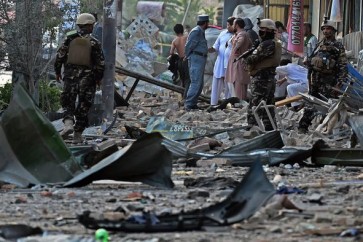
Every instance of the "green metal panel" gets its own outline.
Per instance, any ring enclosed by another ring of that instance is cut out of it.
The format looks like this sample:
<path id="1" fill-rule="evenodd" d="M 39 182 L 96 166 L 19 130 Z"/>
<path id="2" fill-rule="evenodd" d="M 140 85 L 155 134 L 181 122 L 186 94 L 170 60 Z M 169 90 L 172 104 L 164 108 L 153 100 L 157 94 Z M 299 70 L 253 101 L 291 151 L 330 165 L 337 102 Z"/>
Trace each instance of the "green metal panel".
<path id="1" fill-rule="evenodd" d="M 58 133 L 52 125 L 35 104 L 30 96 L 21 85 L 17 85 L 14 89 L 13 98 L 8 108 L 4 113 L 1 118 L 0 126 L 4 135 L 0 139 L 0 143 L 5 144 L 0 150 L 3 154 L 12 154 L 12 159 L 7 160 L 8 164 L 4 164 L 4 161 L 0 161 L 0 167 L 5 167 L 14 163 L 19 163 L 36 179 L 31 179 L 30 184 L 37 180 L 37 183 L 52 183 L 65 182 L 72 178 L 74 173 L 80 169 L 76 161 Z M 19 177 L 23 176 L 19 173 Z"/>

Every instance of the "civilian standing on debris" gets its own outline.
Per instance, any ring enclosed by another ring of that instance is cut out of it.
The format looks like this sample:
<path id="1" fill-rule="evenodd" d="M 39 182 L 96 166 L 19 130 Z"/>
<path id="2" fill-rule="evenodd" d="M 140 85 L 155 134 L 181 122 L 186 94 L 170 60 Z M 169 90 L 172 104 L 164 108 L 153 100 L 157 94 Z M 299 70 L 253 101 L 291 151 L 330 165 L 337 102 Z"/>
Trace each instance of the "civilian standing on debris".
<path id="1" fill-rule="evenodd" d="M 208 48 L 207 41 L 205 37 L 205 31 L 208 27 L 209 21 L 209 15 L 199 15 L 198 17 L 197 26 L 192 29 L 188 36 L 187 41 L 185 47 L 185 58 L 188 59 L 190 80 L 191 82 L 187 93 L 187 97 L 185 103 L 185 110 L 189 111 L 193 109 L 198 109 L 197 102 L 198 98 L 202 91 L 204 82 L 204 72 L 207 59 Z"/>
<path id="2" fill-rule="evenodd" d="M 176 52 L 178 55 L 177 70 L 179 75 L 179 79 L 181 80 L 181 86 L 185 88 L 183 96 L 183 99 L 185 99 L 189 88 L 190 83 L 189 72 L 188 61 L 185 57 L 185 46 L 187 39 L 187 35 L 184 34 L 184 29 L 183 25 L 177 23 L 174 27 L 174 31 L 176 35 L 176 37 L 172 42 L 170 51 L 170 55 L 168 59 Z"/>
<path id="3" fill-rule="evenodd" d="M 251 20 L 252 19 L 245 17 L 247 18 L 243 18 L 244 23 L 245 21 L 245 26 L 244 28 L 245 30 L 248 34 L 252 42 L 253 43 L 257 43 L 255 42 L 259 41 L 259 37 L 258 35 L 253 29 L 254 26 Z"/>
<path id="4" fill-rule="evenodd" d="M 318 43 L 317 37 L 311 33 L 311 24 L 307 22 L 305 22 L 304 25 L 304 64 L 308 63 L 306 62 L 308 57 L 311 56 L 316 47 Z"/>
<path id="5" fill-rule="evenodd" d="M 104 57 L 100 42 L 91 35 L 95 21 L 94 15 L 83 13 L 78 16 L 76 23 L 80 31 L 72 31 L 68 33 L 65 40 L 58 50 L 56 55 L 55 66 L 56 77 L 57 81 L 63 80 L 64 84 L 63 91 L 61 95 L 61 103 L 64 110 L 63 122 L 65 126 L 61 134 L 64 139 L 68 137 L 73 131 L 73 143 L 79 143 L 83 142 L 82 133 L 88 125 L 88 113 L 94 98 L 97 84 L 98 86 L 103 76 L 105 66 L 104 61 Z M 62 66 L 64 66 L 64 71 L 62 77 Z M 78 103 L 75 103 L 78 95 Z"/>
<path id="6" fill-rule="evenodd" d="M 250 76 L 248 72 L 246 67 L 246 63 L 242 61 L 235 61 L 235 59 L 252 47 L 252 42 L 247 32 L 244 30 L 245 24 L 242 18 L 237 18 L 234 20 L 233 27 L 236 34 L 232 37 L 232 50 L 229 59 L 226 71 L 226 82 L 233 83 L 234 85 L 235 94 L 239 99 L 243 100 L 247 100 L 247 88 L 250 81 Z"/>
<path id="7" fill-rule="evenodd" d="M 234 33 L 231 38 L 227 41 L 226 46 L 225 54 L 224 59 L 224 67 L 227 73 L 227 69 L 229 60 L 232 50 L 232 40 L 234 35 L 236 35 L 236 33 Z M 233 83 L 231 82 L 227 82 L 225 76 L 224 81 L 226 85 L 225 96 L 226 99 L 228 99 L 232 97 L 236 97 L 236 96 Z M 232 25 L 233 27 L 233 22 Z"/>
<path id="8" fill-rule="evenodd" d="M 228 88 L 224 80 L 226 69 L 224 64 L 225 62 L 225 53 L 228 46 L 228 40 L 230 40 L 234 33 L 233 28 L 233 22 L 236 17 L 229 17 L 227 20 L 227 29 L 222 31 L 219 35 L 213 46 L 208 49 L 208 52 L 212 53 L 214 52 L 218 52 L 216 61 L 214 65 L 213 76 L 212 86 L 211 93 L 211 105 L 216 106 L 223 90 L 225 93 L 224 97 L 226 97 L 226 91 L 228 92 Z"/>
<path id="9" fill-rule="evenodd" d="M 95 21 L 94 27 L 92 33 L 92 34 L 101 44 L 102 46 L 103 31 L 103 27 L 101 22 L 99 22 L 98 17 L 96 13 L 91 14 L 95 17 L 96 23 Z"/>
<path id="10" fill-rule="evenodd" d="M 287 31 L 285 26 L 280 21 L 276 21 L 275 24 L 277 31 L 277 32 L 276 36 L 279 41 L 281 41 L 282 49 L 281 60 L 285 59 L 292 60 L 292 56 L 288 51 L 287 49 L 288 45 L 288 41 L 289 35 Z"/>
<path id="11" fill-rule="evenodd" d="M 308 68 L 311 75 L 308 76 L 309 84 L 309 93 L 313 96 L 322 99 L 321 95 L 327 98 L 337 98 L 338 93 L 332 89 L 335 87 L 340 89 L 346 79 L 348 71 L 347 68 L 347 63 L 348 63 L 343 44 L 339 42 L 334 38 L 337 31 L 334 22 L 330 20 L 324 20 L 321 26 L 321 30 L 323 31 L 324 38 L 314 53 L 308 60 Z M 316 116 L 317 110 L 312 107 L 305 107 L 304 114 L 299 123 L 299 132 L 306 133 L 314 117 Z"/>
<path id="12" fill-rule="evenodd" d="M 252 107 L 259 105 L 263 99 L 267 105 L 274 105 L 275 77 L 275 71 L 280 62 L 282 48 L 280 42 L 275 40 L 275 31 L 276 29 L 274 21 L 270 19 L 264 19 L 259 22 L 260 31 L 259 29 L 259 35 L 261 39 L 261 42 L 251 55 L 243 59 L 247 63 L 249 72 L 252 77 L 251 85 L 250 87 L 252 96 L 249 102 L 247 118 L 249 128 L 257 124 L 257 122 L 252 111 Z M 273 126 L 268 117 L 266 110 L 264 108 L 257 110 L 257 113 L 262 120 L 266 131 L 272 130 Z M 274 110 L 271 108 L 269 109 L 274 123 L 275 121 Z"/>

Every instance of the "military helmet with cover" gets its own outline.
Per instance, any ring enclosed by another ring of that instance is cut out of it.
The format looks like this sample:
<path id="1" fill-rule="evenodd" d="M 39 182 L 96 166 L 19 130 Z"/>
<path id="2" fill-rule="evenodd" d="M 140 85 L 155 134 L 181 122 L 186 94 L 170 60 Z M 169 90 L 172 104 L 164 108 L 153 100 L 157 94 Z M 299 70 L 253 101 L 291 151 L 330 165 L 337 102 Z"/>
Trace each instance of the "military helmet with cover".
<path id="1" fill-rule="evenodd" d="M 276 30 L 276 26 L 274 21 L 270 19 L 262 19 L 261 21 L 260 19 L 259 26 L 260 28 L 264 28 L 262 27 L 272 30 Z"/>
<path id="2" fill-rule="evenodd" d="M 76 25 L 77 23 L 77 25 L 81 25 L 94 24 L 96 22 L 95 17 L 91 14 L 87 13 L 83 13 L 81 14 L 77 17 Z"/>
<path id="3" fill-rule="evenodd" d="M 325 17 L 324 21 L 323 21 L 321 26 L 321 30 L 323 30 L 323 27 L 332 27 L 335 31 L 337 30 L 336 27 L 335 23 L 331 20 L 329 20 Z"/>

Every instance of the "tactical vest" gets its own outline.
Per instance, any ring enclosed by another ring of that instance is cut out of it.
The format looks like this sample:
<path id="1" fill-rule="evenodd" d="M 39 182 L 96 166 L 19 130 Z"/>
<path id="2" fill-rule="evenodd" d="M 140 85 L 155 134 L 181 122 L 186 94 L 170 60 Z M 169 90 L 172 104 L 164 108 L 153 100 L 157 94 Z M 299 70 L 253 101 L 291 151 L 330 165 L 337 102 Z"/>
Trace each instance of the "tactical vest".
<path id="1" fill-rule="evenodd" d="M 279 41 L 274 41 L 275 45 L 275 50 L 273 55 L 265 58 L 263 59 L 259 62 L 254 65 L 250 65 L 248 66 L 248 70 L 251 76 L 252 76 L 256 75 L 258 71 L 268 68 L 275 67 L 279 66 L 282 52 L 282 48 L 281 43 L 277 42 Z"/>
<path id="2" fill-rule="evenodd" d="M 339 55 L 339 48 L 335 47 L 333 43 L 327 43 L 329 44 L 325 44 L 321 45 L 318 51 L 315 56 L 311 59 L 311 63 L 313 70 L 325 74 L 333 74 L 335 71 L 336 63 L 336 59 L 335 61 L 334 57 Z"/>
<path id="3" fill-rule="evenodd" d="M 69 45 L 69 49 L 68 53 L 67 64 L 71 64 L 75 65 L 84 66 L 91 68 L 91 48 L 92 50 L 91 37 L 89 36 L 79 36 L 72 40 Z"/>

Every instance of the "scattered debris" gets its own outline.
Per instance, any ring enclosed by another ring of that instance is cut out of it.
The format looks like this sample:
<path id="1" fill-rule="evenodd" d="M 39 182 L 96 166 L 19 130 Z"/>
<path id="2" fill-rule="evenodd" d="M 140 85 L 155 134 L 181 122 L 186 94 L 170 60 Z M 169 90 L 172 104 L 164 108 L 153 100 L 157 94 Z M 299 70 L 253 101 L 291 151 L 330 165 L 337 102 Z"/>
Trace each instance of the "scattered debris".
<path id="1" fill-rule="evenodd" d="M 43 230 L 41 228 L 37 227 L 34 228 L 27 225 L 21 224 L 15 224 L 13 225 L 0 225 L 0 237 L 1 237 L 8 240 L 13 240 L 33 235 L 42 234 L 43 232 Z"/>
<path id="2" fill-rule="evenodd" d="M 13 99 L 8 108 L 2 116 L 0 123 L 0 158 L 1 165 L 0 180 L 23 187 L 31 185 L 57 183 L 67 187 L 87 185 L 93 181 L 103 179 L 108 179 L 128 181 L 141 181 L 147 184 L 171 189 L 174 185 L 170 177 L 172 168 L 172 160 L 170 152 L 161 144 L 163 138 L 157 133 L 149 134 L 130 145 L 120 150 L 116 147 L 109 144 L 97 144 L 87 147 L 74 147 L 73 151 L 78 157 L 73 156 L 57 132 L 36 106 L 29 95 L 22 86 L 17 85 L 14 91 Z M 94 165 L 88 169 L 83 171 L 81 164 L 87 167 Z M 24 137 L 24 133 L 29 134 Z"/>
<path id="3" fill-rule="evenodd" d="M 263 170 L 260 162 L 255 161 L 248 172 L 240 183 L 235 189 L 224 201 L 203 209 L 187 212 L 180 214 L 162 215 L 158 216 L 152 213 L 145 213 L 137 220 L 134 216 L 132 219 L 116 221 L 100 220 L 90 217 L 90 213 L 88 210 L 79 216 L 79 221 L 86 227 L 92 229 L 104 228 L 110 231 L 141 232 L 168 232 L 179 231 L 200 230 L 204 226 L 224 226 L 239 222 L 252 216 L 275 192 L 273 186 L 268 180 Z M 254 191 L 252 194 L 250 191 Z"/>

